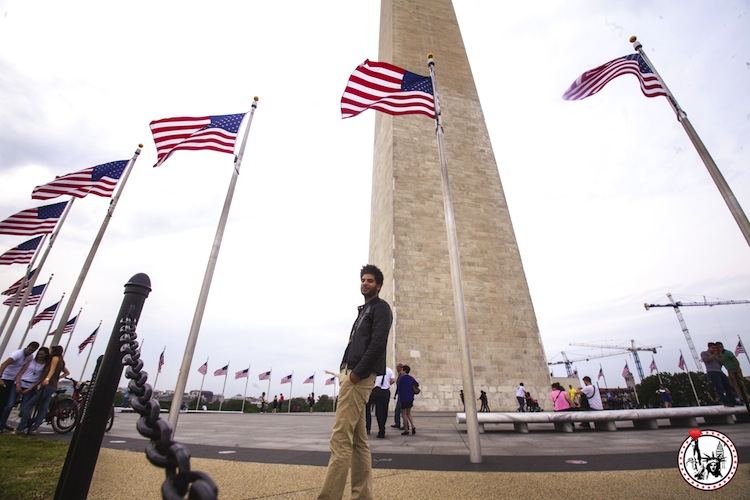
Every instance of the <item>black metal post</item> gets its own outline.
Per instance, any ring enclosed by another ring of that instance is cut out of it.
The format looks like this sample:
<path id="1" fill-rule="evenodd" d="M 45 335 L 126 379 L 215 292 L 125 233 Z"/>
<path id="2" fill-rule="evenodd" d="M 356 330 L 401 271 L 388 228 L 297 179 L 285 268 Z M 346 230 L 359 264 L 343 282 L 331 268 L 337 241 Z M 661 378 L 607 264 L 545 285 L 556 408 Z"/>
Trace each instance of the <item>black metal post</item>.
<path id="1" fill-rule="evenodd" d="M 85 500 L 87 496 L 116 391 L 123 369 L 122 360 L 124 355 L 121 351 L 120 330 L 127 319 L 138 321 L 145 301 L 151 291 L 150 280 L 146 274 L 140 273 L 133 276 L 125 285 L 124 298 L 109 340 L 95 383 L 90 389 L 89 398 L 80 422 L 74 432 L 54 497 L 57 500 Z"/>

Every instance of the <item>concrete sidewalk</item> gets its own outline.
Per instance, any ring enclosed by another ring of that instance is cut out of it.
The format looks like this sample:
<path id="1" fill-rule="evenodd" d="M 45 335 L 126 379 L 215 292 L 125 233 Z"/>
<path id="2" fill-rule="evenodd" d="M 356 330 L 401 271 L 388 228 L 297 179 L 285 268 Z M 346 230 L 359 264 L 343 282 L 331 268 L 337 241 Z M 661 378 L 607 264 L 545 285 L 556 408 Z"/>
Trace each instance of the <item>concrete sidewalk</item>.
<path id="1" fill-rule="evenodd" d="M 455 413 L 421 413 L 415 415 L 416 435 L 402 436 L 396 429 L 388 428 L 386 439 L 375 439 L 376 428 L 371 436 L 376 498 L 449 498 L 699 498 L 708 494 L 687 485 L 677 468 L 678 452 L 690 429 L 662 427 L 658 430 L 637 430 L 619 423 L 617 432 L 582 430 L 569 434 L 554 432 L 549 425 L 530 426 L 530 434 L 514 433 L 511 426 L 488 427 L 488 432 L 480 436 L 483 459 L 482 464 L 470 464 L 465 426 L 455 423 Z M 175 440 L 188 446 L 192 455 L 191 468 L 208 473 L 219 485 L 220 498 L 314 498 L 322 483 L 328 458 L 328 441 L 333 420 L 333 414 L 247 414 L 206 412 L 180 415 Z M 146 442 L 135 430 L 136 414 L 117 414 L 113 429 L 105 437 L 90 491 L 90 499 L 158 499 L 165 472 L 149 464 L 143 452 Z M 750 481 L 750 425 L 740 424 L 710 427 L 729 436 L 738 451 L 740 468 L 730 483 L 711 494 L 719 498 L 748 498 Z"/>

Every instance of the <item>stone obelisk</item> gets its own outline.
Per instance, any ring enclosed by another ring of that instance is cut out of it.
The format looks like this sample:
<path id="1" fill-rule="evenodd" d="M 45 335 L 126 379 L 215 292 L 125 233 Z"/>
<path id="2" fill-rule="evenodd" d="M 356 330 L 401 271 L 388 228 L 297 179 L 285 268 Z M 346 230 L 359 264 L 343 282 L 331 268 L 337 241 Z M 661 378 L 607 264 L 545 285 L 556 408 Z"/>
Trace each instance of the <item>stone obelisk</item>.
<path id="1" fill-rule="evenodd" d="M 512 411 L 518 407 L 514 394 L 520 381 L 541 402 L 547 397 L 550 380 L 539 330 L 492 147 L 453 6 L 450 0 L 381 0 L 379 60 L 428 76 L 427 53 L 434 53 L 457 235 L 475 392 L 486 391 L 492 411 Z M 382 268 L 387 278 L 381 294 L 394 308 L 394 322 L 388 344 L 388 365 L 408 364 L 423 387 L 416 403 L 417 410 L 440 411 L 462 410 L 459 393 L 462 388 L 460 345 L 457 338 L 439 159 L 434 121 L 421 115 L 397 116 L 376 113 L 369 261 Z"/>

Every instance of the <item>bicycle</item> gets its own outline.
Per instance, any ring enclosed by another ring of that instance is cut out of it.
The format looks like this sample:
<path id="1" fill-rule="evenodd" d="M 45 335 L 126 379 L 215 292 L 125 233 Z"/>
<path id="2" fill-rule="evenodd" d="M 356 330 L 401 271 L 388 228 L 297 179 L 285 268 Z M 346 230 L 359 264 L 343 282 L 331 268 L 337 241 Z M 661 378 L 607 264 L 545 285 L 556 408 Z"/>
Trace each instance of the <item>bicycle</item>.
<path id="1" fill-rule="evenodd" d="M 75 402 L 76 410 L 75 420 L 71 428 L 64 432 L 68 432 L 78 425 L 84 409 L 87 399 L 90 382 L 89 381 L 79 382 L 70 377 L 66 377 L 73 382 L 73 388 L 74 388 L 72 400 Z M 114 404 L 110 410 L 109 418 L 105 427 L 105 432 L 108 432 L 112 428 L 114 421 Z"/>

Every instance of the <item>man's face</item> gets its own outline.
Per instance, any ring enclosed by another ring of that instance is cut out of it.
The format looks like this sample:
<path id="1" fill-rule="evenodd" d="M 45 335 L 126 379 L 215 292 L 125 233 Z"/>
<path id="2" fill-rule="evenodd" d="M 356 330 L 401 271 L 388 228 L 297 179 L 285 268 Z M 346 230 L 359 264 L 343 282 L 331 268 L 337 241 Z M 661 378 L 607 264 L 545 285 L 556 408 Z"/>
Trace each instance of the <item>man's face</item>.
<path id="1" fill-rule="evenodd" d="M 376 282 L 374 275 L 370 274 L 364 274 L 361 278 L 361 292 L 365 299 L 370 299 L 375 297 L 379 294 L 380 286 Z"/>
<path id="2" fill-rule="evenodd" d="M 31 346 L 27 346 L 27 347 L 25 350 L 26 355 L 29 355 L 34 353 L 36 349 L 36 347 Z"/>

